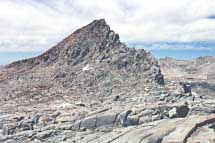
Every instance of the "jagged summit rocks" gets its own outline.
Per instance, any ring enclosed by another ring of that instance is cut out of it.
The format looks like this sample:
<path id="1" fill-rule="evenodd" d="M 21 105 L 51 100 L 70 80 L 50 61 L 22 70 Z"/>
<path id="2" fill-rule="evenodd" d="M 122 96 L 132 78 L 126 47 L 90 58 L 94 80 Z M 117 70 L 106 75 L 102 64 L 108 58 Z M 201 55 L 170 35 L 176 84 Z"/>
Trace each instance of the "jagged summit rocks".
<path id="1" fill-rule="evenodd" d="M 11 66 L 27 63 L 32 65 L 43 64 L 53 64 L 53 62 L 57 62 L 61 61 L 68 62 L 70 65 L 71 63 L 69 62 L 76 63 L 70 60 L 74 59 L 81 60 L 80 58 L 84 58 L 88 53 L 93 54 L 97 52 L 101 52 L 107 47 L 116 45 L 120 43 L 119 39 L 119 35 L 110 29 L 109 25 L 107 25 L 104 19 L 99 19 L 101 20 L 95 20 L 91 23 L 77 30 L 55 46 L 43 54 L 35 58 L 29 59 L 24 60 L 12 63 L 13 64 L 8 65 L 8 67 L 13 67 Z"/>

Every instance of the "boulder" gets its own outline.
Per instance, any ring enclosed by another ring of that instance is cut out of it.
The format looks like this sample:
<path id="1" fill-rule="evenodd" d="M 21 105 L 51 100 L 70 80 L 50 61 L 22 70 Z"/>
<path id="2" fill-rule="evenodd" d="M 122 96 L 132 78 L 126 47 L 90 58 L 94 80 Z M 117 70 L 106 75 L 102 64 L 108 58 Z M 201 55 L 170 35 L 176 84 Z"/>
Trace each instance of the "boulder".
<path id="1" fill-rule="evenodd" d="M 175 107 L 169 111 L 169 118 L 181 118 L 186 117 L 189 112 L 189 108 L 187 104 L 183 105 Z"/>
<path id="2" fill-rule="evenodd" d="M 126 122 L 126 126 L 131 126 L 138 125 L 139 121 L 139 117 L 137 116 L 128 116 Z"/>
<path id="3" fill-rule="evenodd" d="M 126 123 L 128 115 L 133 111 L 130 110 L 126 110 L 128 111 L 125 111 L 119 114 L 118 123 L 119 124 L 123 126 L 127 126 L 127 121 Z"/>
<path id="4" fill-rule="evenodd" d="M 189 108 L 188 105 L 185 104 L 185 105 L 180 106 L 176 108 L 177 110 L 177 117 L 186 117 L 189 112 Z"/>
<path id="5" fill-rule="evenodd" d="M 183 83 L 182 86 L 183 86 L 183 90 L 185 94 L 187 93 L 191 94 L 191 85 L 187 83 Z"/>
<path id="6" fill-rule="evenodd" d="M 82 120 L 81 123 L 80 127 L 82 128 L 93 129 L 96 127 L 96 123 L 97 117 L 95 116 L 91 116 L 93 117 L 88 117 Z"/>
<path id="7" fill-rule="evenodd" d="M 116 120 L 118 114 L 116 113 L 109 113 L 107 114 L 102 115 L 98 116 L 97 115 L 96 127 L 106 126 L 113 127 Z"/>

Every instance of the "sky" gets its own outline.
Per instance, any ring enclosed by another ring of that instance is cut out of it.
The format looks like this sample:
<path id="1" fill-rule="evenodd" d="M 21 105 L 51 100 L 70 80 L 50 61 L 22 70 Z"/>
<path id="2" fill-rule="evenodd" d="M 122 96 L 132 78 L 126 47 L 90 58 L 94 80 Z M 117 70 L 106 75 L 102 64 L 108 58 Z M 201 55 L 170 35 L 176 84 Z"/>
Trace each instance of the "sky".
<path id="1" fill-rule="evenodd" d="M 215 0 L 133 0 L 1 0 L 0 3 L 0 64 L 7 62 L 8 61 L 2 58 L 7 56 L 1 56 L 5 53 L 20 53 L 20 58 L 26 57 L 24 53 L 35 53 L 35 55 L 44 51 L 50 48 L 77 29 L 89 23 L 95 19 L 105 18 L 106 21 L 114 31 L 118 33 L 122 42 L 124 42 L 130 46 L 138 48 L 144 48 L 150 51 L 155 51 L 168 50 L 167 56 L 171 56 L 171 52 L 175 52 L 176 50 L 191 51 L 202 53 L 208 52 L 215 55 Z M 16 56 L 10 55 L 10 60 L 16 60 Z M 187 56 L 193 57 L 189 52 Z"/>

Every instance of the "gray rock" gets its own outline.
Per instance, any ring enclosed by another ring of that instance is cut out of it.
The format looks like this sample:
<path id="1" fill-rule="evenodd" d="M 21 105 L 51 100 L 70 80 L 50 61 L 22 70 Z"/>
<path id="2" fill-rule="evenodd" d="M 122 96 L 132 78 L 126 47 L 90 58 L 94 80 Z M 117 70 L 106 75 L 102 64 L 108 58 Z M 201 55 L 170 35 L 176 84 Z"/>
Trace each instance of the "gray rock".
<path id="1" fill-rule="evenodd" d="M 187 83 L 182 83 L 183 88 L 185 95 L 187 93 L 191 94 L 191 85 Z"/>
<path id="2" fill-rule="evenodd" d="M 126 123 L 128 115 L 133 111 L 129 110 L 126 110 L 128 111 L 125 111 L 119 114 L 118 119 L 118 123 L 123 126 L 127 126 L 127 121 Z"/>
<path id="3" fill-rule="evenodd" d="M 146 116 L 148 116 L 153 114 L 154 110 L 150 109 L 146 109 L 144 110 L 140 113 L 141 115 L 142 116 L 148 115 Z"/>
<path id="4" fill-rule="evenodd" d="M 81 126 L 80 127 L 82 128 L 93 129 L 97 126 L 96 125 L 97 116 L 91 116 L 93 117 L 88 117 L 82 120 L 81 122 Z"/>
<path id="5" fill-rule="evenodd" d="M 33 130 L 33 124 L 34 126 L 33 122 L 29 122 L 25 121 L 23 123 L 23 121 L 19 123 L 16 128 L 20 130 L 19 131 Z"/>
<path id="6" fill-rule="evenodd" d="M 80 130 L 82 121 L 76 121 L 72 127 L 73 130 Z"/>
<path id="7" fill-rule="evenodd" d="M 117 113 L 108 113 L 110 114 L 99 115 L 97 116 L 96 127 L 106 126 L 111 127 L 113 127 L 115 123 L 116 119 L 118 115 Z"/>
<path id="8" fill-rule="evenodd" d="M 175 107 L 169 111 L 169 118 L 177 118 L 175 117 L 181 118 L 182 116 L 182 118 L 187 116 L 188 112 L 189 114 L 189 109 L 188 105 L 184 104 L 186 105 L 182 105 Z"/>
<path id="9" fill-rule="evenodd" d="M 47 130 L 36 134 L 33 138 L 36 138 L 40 140 L 50 137 L 50 136 L 55 132 L 51 130 Z"/>
<path id="10" fill-rule="evenodd" d="M 131 126 L 138 125 L 139 121 L 139 117 L 137 116 L 128 116 L 126 122 L 126 126 Z"/>
<path id="11" fill-rule="evenodd" d="M 152 121 L 151 117 L 149 116 L 143 116 L 139 118 L 139 124 L 142 124 L 147 123 Z"/>
<path id="12" fill-rule="evenodd" d="M 119 95 L 118 95 L 114 97 L 113 101 L 118 101 L 120 97 Z"/>
<path id="13" fill-rule="evenodd" d="M 3 127 L 2 134 L 5 135 L 12 135 L 16 133 L 16 131 L 17 125 L 15 124 L 5 124 Z"/>
<path id="14" fill-rule="evenodd" d="M 190 109 L 189 109 L 188 105 L 184 104 L 186 105 L 184 105 L 177 107 L 177 117 L 186 117 L 189 112 Z"/>
<path id="15" fill-rule="evenodd" d="M 161 119 L 161 115 L 159 114 L 155 114 L 157 115 L 154 115 L 151 117 L 152 121 L 160 120 Z"/>
<path id="16" fill-rule="evenodd" d="M 172 108 L 169 112 L 169 118 L 176 118 L 177 116 L 177 110 L 175 106 L 174 108 Z"/>

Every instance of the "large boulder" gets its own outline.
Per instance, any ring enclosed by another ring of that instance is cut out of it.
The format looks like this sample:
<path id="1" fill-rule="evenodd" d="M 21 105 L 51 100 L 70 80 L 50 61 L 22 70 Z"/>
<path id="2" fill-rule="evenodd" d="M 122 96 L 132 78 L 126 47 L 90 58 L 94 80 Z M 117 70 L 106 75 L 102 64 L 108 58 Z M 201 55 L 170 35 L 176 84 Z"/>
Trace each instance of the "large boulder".
<path id="1" fill-rule="evenodd" d="M 169 118 L 181 118 L 186 117 L 189 112 L 190 109 L 189 108 L 187 104 L 183 104 L 185 105 L 181 105 L 173 108 L 169 111 Z"/>
<path id="2" fill-rule="evenodd" d="M 118 114 L 116 113 L 107 113 L 109 114 L 105 114 L 103 115 L 97 116 L 96 127 L 106 126 L 109 127 L 113 127 L 114 125 Z"/>
<path id="3" fill-rule="evenodd" d="M 186 117 L 189 112 L 189 108 L 188 105 L 185 104 L 185 105 L 180 106 L 176 108 L 177 110 L 177 117 Z"/>

